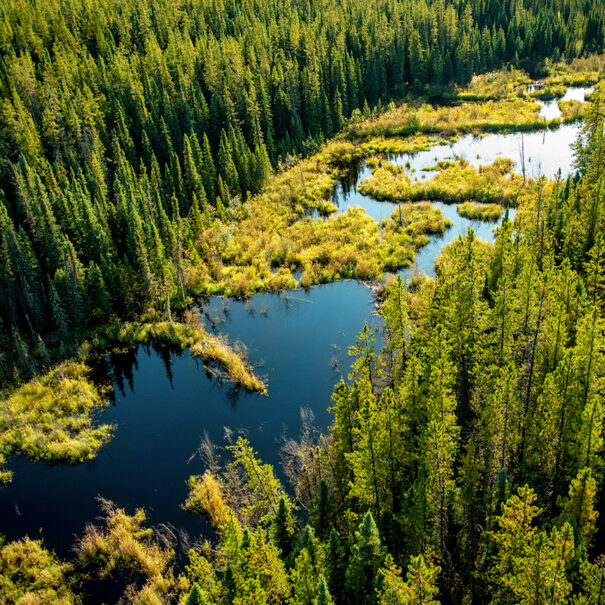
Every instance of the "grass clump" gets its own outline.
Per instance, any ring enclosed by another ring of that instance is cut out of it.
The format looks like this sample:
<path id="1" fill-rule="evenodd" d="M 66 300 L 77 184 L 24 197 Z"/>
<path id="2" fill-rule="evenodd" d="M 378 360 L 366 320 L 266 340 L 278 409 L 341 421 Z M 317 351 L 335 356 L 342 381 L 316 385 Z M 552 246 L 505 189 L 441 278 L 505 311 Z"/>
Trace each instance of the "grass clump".
<path id="1" fill-rule="evenodd" d="M 499 220 L 502 215 L 502 206 L 498 204 L 479 204 L 472 202 L 466 202 L 457 205 L 457 210 L 460 215 L 471 220 L 478 220 L 495 222 Z"/>
<path id="2" fill-rule="evenodd" d="M 110 502 L 101 500 L 104 513 L 104 527 L 88 525 L 83 536 L 76 545 L 77 558 L 88 578 L 110 579 L 115 580 L 121 577 L 135 578 L 136 583 L 127 589 L 128 603 L 164 603 L 178 589 L 178 584 L 173 575 L 171 564 L 174 557 L 174 550 L 161 545 L 153 530 L 144 526 L 147 514 L 140 508 L 132 515 L 128 515 L 123 509 L 117 508 Z"/>
<path id="3" fill-rule="evenodd" d="M 387 252 L 381 259 L 382 263 L 387 271 L 393 272 L 411 264 L 414 259 L 414 253 L 404 254 L 400 252 L 407 247 L 411 250 L 420 248 L 430 243 L 427 234 L 435 235 L 444 233 L 452 224 L 450 220 L 444 217 L 440 209 L 433 207 L 430 203 L 402 204 L 392 213 L 390 218 L 382 222 L 382 235 L 383 243 L 387 248 Z"/>
<path id="4" fill-rule="evenodd" d="M 239 345 L 237 349 L 230 346 L 225 337 L 206 333 L 200 323 L 197 314 L 188 311 L 185 315 L 185 323 L 181 323 L 165 321 L 161 322 L 126 322 L 114 324 L 107 329 L 106 336 L 110 343 L 116 343 L 132 346 L 142 344 L 159 344 L 175 347 L 181 350 L 189 349 L 194 356 L 220 365 L 229 379 L 239 386 L 251 392 L 267 393 L 266 384 L 254 374 L 253 370 L 246 358 L 244 349 Z M 97 346 L 102 346 L 107 343 L 97 342 Z"/>
<path id="5" fill-rule="evenodd" d="M 544 86 L 541 86 L 529 93 L 529 96 L 534 99 L 538 99 L 544 101 L 548 101 L 560 98 L 564 96 L 566 91 L 566 86 L 560 84 L 558 85 L 552 85 L 548 84 Z"/>
<path id="6" fill-rule="evenodd" d="M 59 561 L 54 554 L 43 547 L 41 542 L 37 540 L 32 540 L 27 537 L 22 540 L 4 544 L 0 538 L 0 594 L 2 603 L 17 603 L 25 605 L 40 605 L 49 604 L 70 605 L 79 602 L 71 588 L 72 582 L 69 576 L 72 570 L 71 565 Z"/>
<path id="7" fill-rule="evenodd" d="M 448 203 L 460 203 L 471 200 L 484 203 L 494 203 L 516 207 L 522 200 L 530 197 L 536 190 L 536 182 L 513 173 L 513 160 L 500 158 L 489 165 L 481 166 L 478 170 L 465 160 L 440 163 L 441 171 L 429 180 L 413 182 L 404 172 L 402 168 L 387 162 L 373 172 L 372 176 L 361 183 L 357 190 L 378 200 L 405 201 L 418 201 L 423 200 L 442 201 Z"/>
<path id="8" fill-rule="evenodd" d="M 393 155 L 408 154 L 413 155 L 422 151 L 426 151 L 436 145 L 445 144 L 449 141 L 441 138 L 422 135 L 417 135 L 406 138 L 398 137 L 392 137 L 388 138 L 383 136 L 374 137 L 362 143 L 360 146 L 364 151 L 371 155 L 376 154 L 386 156 Z"/>
<path id="9" fill-rule="evenodd" d="M 457 87 L 453 95 L 451 99 L 463 101 L 481 101 L 501 99 L 510 96 L 520 96 L 531 80 L 525 72 L 514 68 L 506 67 L 500 70 L 489 73 L 474 76 L 470 83 L 464 88 Z"/>
<path id="10" fill-rule="evenodd" d="M 9 456 L 19 454 L 34 460 L 43 460 L 47 462 L 61 462 L 78 463 L 94 457 L 99 449 L 111 438 L 113 427 L 107 425 L 93 426 L 92 419 L 94 411 L 103 405 L 104 400 L 101 392 L 88 378 L 88 368 L 85 364 L 67 361 L 63 363 L 44 375 L 25 384 L 6 397 L 0 404 L 0 471 Z M 9 482 L 12 476 L 10 472 L 1 472 L 0 481 Z"/>
<path id="11" fill-rule="evenodd" d="M 558 104 L 562 114 L 564 121 L 569 122 L 579 120 L 584 118 L 587 104 L 576 100 L 571 100 L 567 101 L 559 101 Z"/>
<path id="12" fill-rule="evenodd" d="M 182 507 L 190 513 L 197 515 L 207 516 L 214 527 L 221 529 L 225 528 L 231 517 L 232 513 L 231 509 L 225 500 L 221 483 L 210 471 L 206 471 L 203 476 L 191 476 L 188 481 L 189 489 L 188 497 Z"/>

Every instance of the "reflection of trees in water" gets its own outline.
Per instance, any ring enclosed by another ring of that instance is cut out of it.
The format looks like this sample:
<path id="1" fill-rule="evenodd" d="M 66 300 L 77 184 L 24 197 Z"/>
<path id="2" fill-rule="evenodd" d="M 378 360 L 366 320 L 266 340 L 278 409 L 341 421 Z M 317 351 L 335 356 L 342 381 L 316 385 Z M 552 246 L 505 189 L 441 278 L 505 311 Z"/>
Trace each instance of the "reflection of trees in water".
<path id="1" fill-rule="evenodd" d="M 340 199 L 339 189 L 341 190 L 343 198 L 347 196 L 353 191 L 354 191 L 361 171 L 364 165 L 364 160 L 360 160 L 353 163 L 350 167 L 337 182 L 332 192 L 331 200 L 334 204 L 339 205 Z"/>
<path id="2" fill-rule="evenodd" d="M 96 384 L 107 387 L 106 398 L 111 404 L 116 405 L 116 392 L 125 397 L 128 391 L 134 394 L 134 375 L 139 369 L 139 355 L 145 353 L 149 358 L 154 352 L 163 362 L 166 377 L 174 391 L 174 375 L 173 368 L 175 359 L 183 357 L 183 353 L 180 349 L 165 346 L 141 345 L 118 351 L 114 351 L 101 358 L 97 359 L 92 365 L 92 379 Z M 198 358 L 193 358 L 198 369 L 202 373 L 219 388 L 230 386 L 225 394 L 232 407 L 237 404 L 244 392 L 234 384 L 225 381 L 223 372 L 219 371 L 214 365 L 204 362 Z"/>
<path id="3" fill-rule="evenodd" d="M 139 370 L 138 356 L 144 351 L 150 357 L 152 349 L 163 362 L 167 379 L 173 389 L 173 364 L 174 356 L 180 356 L 180 351 L 163 346 L 139 346 L 111 352 L 104 357 L 98 359 L 93 365 L 92 378 L 98 384 L 114 388 L 108 390 L 106 397 L 114 405 L 116 401 L 116 390 L 125 397 L 127 389 L 134 393 L 134 373 Z"/>

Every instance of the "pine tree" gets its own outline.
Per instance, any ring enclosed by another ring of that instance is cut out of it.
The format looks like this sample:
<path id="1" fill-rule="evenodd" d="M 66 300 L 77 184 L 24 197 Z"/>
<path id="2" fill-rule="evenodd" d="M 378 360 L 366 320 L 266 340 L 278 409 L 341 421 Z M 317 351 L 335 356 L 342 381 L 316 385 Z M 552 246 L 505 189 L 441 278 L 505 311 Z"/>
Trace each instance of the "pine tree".
<path id="1" fill-rule="evenodd" d="M 282 496 L 279 501 L 278 509 L 271 526 L 271 537 L 273 542 L 280 552 L 282 559 L 286 560 L 292 551 L 293 541 L 293 520 L 285 500 Z"/>
<path id="2" fill-rule="evenodd" d="M 375 582 L 384 558 L 384 554 L 380 539 L 379 533 L 372 514 L 367 512 L 356 533 L 346 574 L 346 588 L 350 602 L 361 605 L 375 602 Z"/>
<path id="3" fill-rule="evenodd" d="M 319 580 L 317 592 L 317 597 L 314 601 L 313 605 L 334 605 L 334 602 L 331 596 L 325 579 L 323 575 L 320 575 Z"/>

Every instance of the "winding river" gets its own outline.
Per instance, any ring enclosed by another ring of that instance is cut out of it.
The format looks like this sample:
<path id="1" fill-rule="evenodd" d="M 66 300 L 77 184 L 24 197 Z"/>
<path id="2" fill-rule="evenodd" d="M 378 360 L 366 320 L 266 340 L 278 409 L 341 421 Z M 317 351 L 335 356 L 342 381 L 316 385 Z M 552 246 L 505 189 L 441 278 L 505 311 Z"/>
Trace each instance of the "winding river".
<path id="1" fill-rule="evenodd" d="M 96 369 L 97 377 L 114 383 L 115 399 L 98 418 L 116 425 L 115 435 L 94 460 L 77 466 L 50 466 L 14 457 L 7 466 L 16 473 L 12 483 L 0 490 L 0 532 L 10 540 L 25 536 L 40 537 L 61 556 L 70 556 L 74 538 L 101 512 L 95 497 L 102 496 L 129 510 L 144 506 L 153 525 L 165 524 L 182 536 L 186 533 L 194 538 L 205 530 L 203 522 L 188 516 L 180 507 L 187 495 L 186 478 L 204 471 L 201 460 L 195 454 L 204 432 L 217 444 L 223 444 L 226 432 L 244 431 L 264 461 L 277 465 L 280 461 L 279 449 L 285 435 L 296 436 L 301 428 L 301 408 L 311 409 L 317 429 L 325 432 L 330 422 L 329 405 L 334 383 L 348 374 L 349 360 L 346 351 L 365 322 L 379 329 L 372 291 L 362 283 L 346 281 L 304 290 L 255 295 L 249 302 L 212 298 L 204 306 L 204 312 L 218 332 L 225 333 L 231 342 L 238 340 L 246 344 L 252 364 L 269 382 L 269 397 L 241 393 L 207 375 L 203 365 L 188 354 L 176 355 L 143 347 L 131 353 L 110 356 Z M 519 171 L 520 134 L 465 137 L 450 145 L 441 145 L 419 154 L 394 158 L 395 162 L 408 167 L 413 178 L 426 178 L 425 168 L 444 158 L 463 157 L 474 164 L 492 162 L 498 155 L 513 158 Z M 579 125 L 566 125 L 556 130 L 523 135 L 528 174 L 553 176 L 560 170 L 565 177 L 572 168 L 571 144 L 577 135 Z M 406 277 L 417 271 L 433 274 L 434 262 L 442 247 L 472 227 L 480 238 L 492 241 L 494 224 L 468 220 L 458 216 L 455 206 L 435 203 L 454 225 L 418 252 L 415 265 L 403 272 Z M 389 216 L 396 205 L 370 199 L 355 190 L 360 181 L 370 175 L 368 167 L 364 166 L 337 185 L 332 198 L 342 213 L 350 206 L 361 206 L 377 221 Z"/>

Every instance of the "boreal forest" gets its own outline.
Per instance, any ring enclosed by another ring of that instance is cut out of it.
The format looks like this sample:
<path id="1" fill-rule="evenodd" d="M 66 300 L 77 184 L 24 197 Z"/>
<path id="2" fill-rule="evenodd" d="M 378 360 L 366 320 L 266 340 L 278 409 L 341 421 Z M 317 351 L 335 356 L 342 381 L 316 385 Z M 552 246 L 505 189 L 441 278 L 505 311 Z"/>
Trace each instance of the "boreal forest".
<path id="1" fill-rule="evenodd" d="M 605 604 L 605 4 L 600 0 L 3 0 L 0 4 L 0 604 L 272 605 Z"/>

